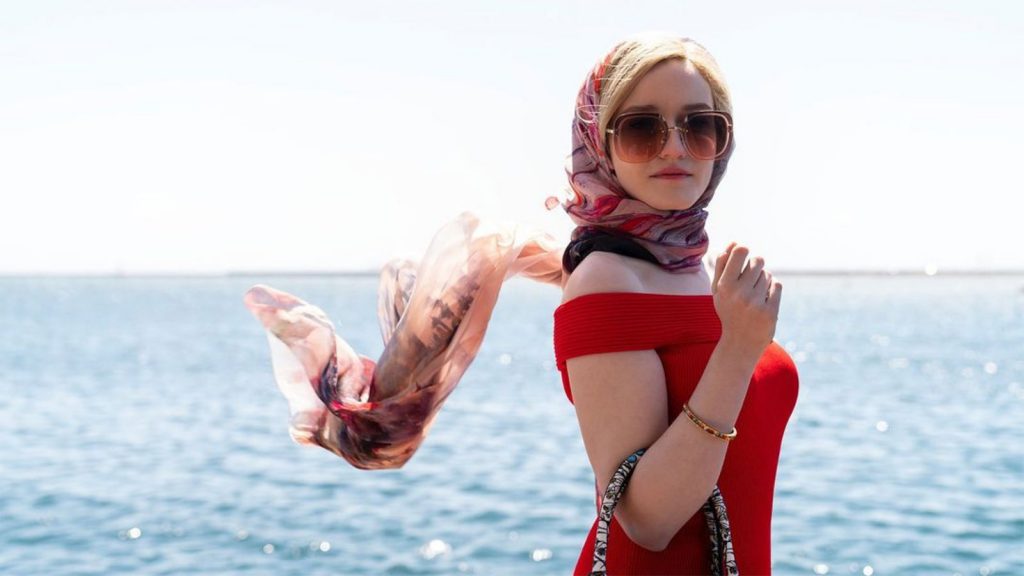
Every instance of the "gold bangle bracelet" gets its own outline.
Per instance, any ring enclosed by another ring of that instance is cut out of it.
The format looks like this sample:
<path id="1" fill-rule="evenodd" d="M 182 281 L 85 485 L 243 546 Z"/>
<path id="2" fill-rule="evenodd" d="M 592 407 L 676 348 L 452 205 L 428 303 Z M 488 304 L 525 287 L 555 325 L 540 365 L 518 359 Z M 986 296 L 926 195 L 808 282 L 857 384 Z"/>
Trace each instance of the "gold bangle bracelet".
<path id="1" fill-rule="evenodd" d="M 705 422 L 693 413 L 688 404 L 684 403 L 683 410 L 685 413 L 693 423 L 706 432 L 714 436 L 723 440 L 730 441 L 734 439 L 737 435 L 737 429 L 734 427 L 729 433 L 723 433 L 717 430 Z"/>

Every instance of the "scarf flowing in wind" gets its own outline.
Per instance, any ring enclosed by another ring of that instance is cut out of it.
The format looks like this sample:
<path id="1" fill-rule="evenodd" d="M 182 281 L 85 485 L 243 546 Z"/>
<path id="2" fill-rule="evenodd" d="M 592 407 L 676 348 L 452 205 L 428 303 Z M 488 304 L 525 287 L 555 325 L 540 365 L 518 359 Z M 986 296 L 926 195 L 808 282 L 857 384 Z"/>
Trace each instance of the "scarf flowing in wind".
<path id="1" fill-rule="evenodd" d="M 503 280 L 517 274 L 543 282 L 561 285 L 560 249 L 549 235 L 519 228 L 489 229 L 470 213 L 464 213 L 437 233 L 419 265 L 407 260 L 391 261 L 381 272 L 378 293 L 378 319 L 385 348 L 377 362 L 356 353 L 338 334 L 323 310 L 290 294 L 259 284 L 246 291 L 244 303 L 266 329 L 276 383 L 290 405 L 290 434 L 297 443 L 322 446 L 360 469 L 399 468 L 416 452 L 442 405 L 478 352 Z"/>

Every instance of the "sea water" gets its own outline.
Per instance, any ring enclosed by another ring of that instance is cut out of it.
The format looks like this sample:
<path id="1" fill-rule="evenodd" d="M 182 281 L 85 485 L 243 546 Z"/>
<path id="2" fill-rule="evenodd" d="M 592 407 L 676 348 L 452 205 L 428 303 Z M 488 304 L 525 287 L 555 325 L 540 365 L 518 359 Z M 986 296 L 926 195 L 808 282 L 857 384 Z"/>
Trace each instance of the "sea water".
<path id="1" fill-rule="evenodd" d="M 550 575 L 570 573 L 595 515 L 593 479 L 575 417 L 553 364 L 552 313 L 560 298 L 557 289 L 517 279 L 506 282 L 479 355 L 445 405 L 417 454 L 400 470 L 360 471 L 322 449 L 297 446 L 287 436 L 288 407 L 273 382 L 265 333 L 240 300 L 251 284 L 264 282 L 322 307 L 357 351 L 375 359 L 383 348 L 376 320 L 376 282 L 372 277 L 0 278 L 0 543 L 0 574 L 425 574 Z M 772 535 L 774 574 L 1024 574 L 1024 276 L 946 277 L 780 276 L 786 286 L 776 338 L 794 358 L 800 374 L 800 397 L 783 442 L 776 491 Z"/>

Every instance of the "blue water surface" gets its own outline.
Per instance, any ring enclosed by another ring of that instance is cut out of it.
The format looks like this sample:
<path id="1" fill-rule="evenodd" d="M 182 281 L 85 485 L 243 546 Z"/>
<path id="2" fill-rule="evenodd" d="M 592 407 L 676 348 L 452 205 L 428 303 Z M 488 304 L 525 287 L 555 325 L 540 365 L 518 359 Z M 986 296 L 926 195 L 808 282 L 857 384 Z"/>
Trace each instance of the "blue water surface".
<path id="1" fill-rule="evenodd" d="M 376 318 L 376 280 L 361 277 L 181 278 L 0 278 L 0 534 L 0 571 L 4 574 L 438 574 L 537 575 L 570 574 L 594 516 L 593 479 L 574 414 L 553 365 L 552 313 L 560 298 L 556 289 L 516 278 L 506 283 L 480 353 L 439 415 L 419 453 L 401 470 L 360 472 L 326 451 L 295 445 L 287 434 L 287 406 L 274 385 L 264 331 L 240 302 L 251 284 L 262 281 L 318 304 L 357 351 L 374 358 L 383 350 Z M 800 372 L 800 398 L 783 442 L 772 531 L 775 574 L 1024 574 L 1024 277 L 938 277 L 783 277 L 786 288 L 776 339 L 792 354 Z"/>

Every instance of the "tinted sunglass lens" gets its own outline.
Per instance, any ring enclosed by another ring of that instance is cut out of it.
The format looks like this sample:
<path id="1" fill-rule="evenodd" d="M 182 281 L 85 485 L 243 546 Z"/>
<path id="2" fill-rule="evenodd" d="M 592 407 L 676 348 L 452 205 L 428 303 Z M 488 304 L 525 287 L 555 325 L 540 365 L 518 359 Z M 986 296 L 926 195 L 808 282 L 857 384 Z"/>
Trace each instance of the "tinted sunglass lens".
<path id="1" fill-rule="evenodd" d="M 714 114 L 700 114 L 687 118 L 686 142 L 687 148 L 690 154 L 699 159 L 710 159 L 715 158 L 723 152 L 728 143 L 728 127 L 725 117 Z"/>
<path id="2" fill-rule="evenodd" d="M 656 116 L 629 116 L 621 119 L 616 127 L 617 143 L 619 156 L 626 162 L 640 162 L 648 160 L 657 155 L 664 141 L 663 137 L 664 131 L 663 122 Z"/>

